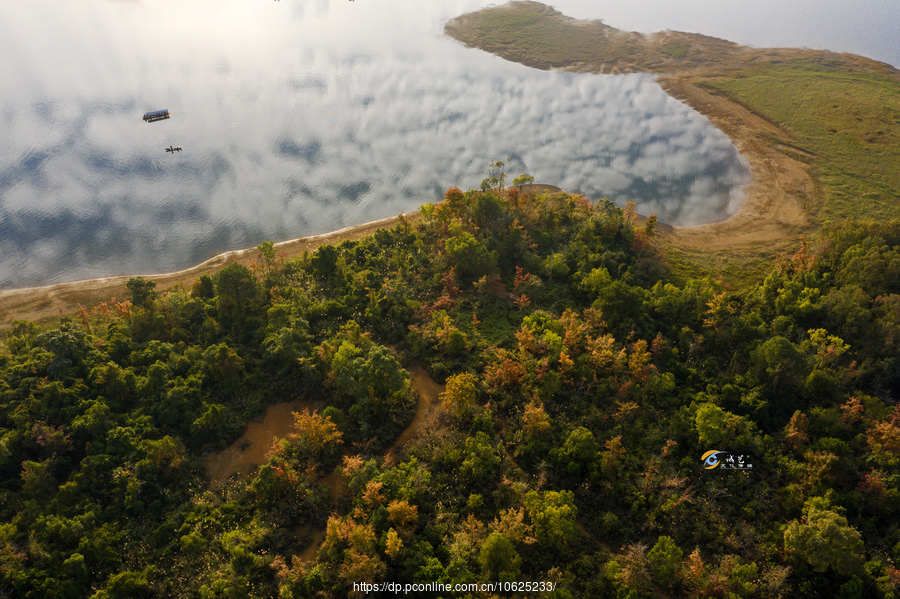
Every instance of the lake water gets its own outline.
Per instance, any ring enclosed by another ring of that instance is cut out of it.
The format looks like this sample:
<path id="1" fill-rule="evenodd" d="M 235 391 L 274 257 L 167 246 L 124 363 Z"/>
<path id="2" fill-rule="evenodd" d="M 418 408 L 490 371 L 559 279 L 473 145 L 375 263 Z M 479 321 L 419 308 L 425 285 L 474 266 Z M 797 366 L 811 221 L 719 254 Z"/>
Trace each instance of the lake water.
<path id="1" fill-rule="evenodd" d="M 452 16 L 488 5 L 482 0 L 192 0 L 34 0 L 0 5 L 0 130 L 4 142 L 0 160 L 0 289 L 102 276 L 160 272 L 188 267 L 222 251 L 318 233 L 397 214 L 440 199 L 448 186 L 478 187 L 490 160 L 510 159 L 509 178 L 525 172 L 542 182 L 618 202 L 638 201 L 638 209 L 675 225 L 721 221 L 738 208 L 749 171 L 727 137 L 700 115 L 665 95 L 649 75 L 603 76 L 540 72 L 467 48 L 442 34 L 443 24 Z M 613 4 L 572 0 L 554 4 L 567 15 L 604 17 L 611 25 L 638 30 Z M 142 122 L 143 112 L 168 108 L 173 118 L 155 123 Z M 655 26 L 724 34 L 674 23 Z M 168 145 L 182 146 L 181 153 L 165 153 Z"/>

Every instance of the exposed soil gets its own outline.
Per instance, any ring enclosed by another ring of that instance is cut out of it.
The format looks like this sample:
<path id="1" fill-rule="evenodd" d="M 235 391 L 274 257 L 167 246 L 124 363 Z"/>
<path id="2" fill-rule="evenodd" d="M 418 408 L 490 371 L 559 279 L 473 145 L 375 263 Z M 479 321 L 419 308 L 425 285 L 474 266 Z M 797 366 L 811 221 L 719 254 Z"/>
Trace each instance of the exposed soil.
<path id="1" fill-rule="evenodd" d="M 421 430 L 430 424 L 436 415 L 439 404 L 439 397 L 445 390 L 445 386 L 435 382 L 421 366 L 417 365 L 410 370 L 411 385 L 418 395 L 417 407 L 412 421 L 401 433 L 395 442 L 385 453 L 385 461 L 390 462 L 397 462 L 399 449 L 409 441 L 418 435 Z"/>
<path id="2" fill-rule="evenodd" d="M 301 562 L 313 562 L 317 557 L 318 550 L 324 539 L 326 529 L 322 528 L 315 528 L 307 526 L 298 530 L 297 534 L 302 537 L 308 534 L 311 539 L 309 544 L 299 556 Z"/>
<path id="3" fill-rule="evenodd" d="M 245 478 L 255 473 L 257 469 L 268 461 L 268 457 L 275 441 L 288 436 L 292 432 L 294 421 L 292 413 L 303 409 L 320 410 L 326 406 L 323 401 L 313 401 L 296 400 L 269 405 L 263 415 L 250 421 L 244 434 L 229 447 L 219 452 L 204 456 L 203 460 L 210 478 L 210 488 L 214 489 L 219 487 L 230 478 Z"/>
<path id="4" fill-rule="evenodd" d="M 326 406 L 323 401 L 293 400 L 274 404 L 268 407 L 264 414 L 248 423 L 245 433 L 228 448 L 203 458 L 210 478 L 210 489 L 220 488 L 226 481 L 247 478 L 255 473 L 257 469 L 268 461 L 268 455 L 275 441 L 290 434 L 294 423 L 293 412 L 303 409 L 320 410 Z M 410 370 L 410 382 L 419 397 L 413 419 L 385 454 L 385 462 L 394 463 L 398 460 L 400 449 L 432 422 L 438 413 L 439 397 L 446 387 L 435 382 L 421 366 L 417 365 Z M 325 529 L 308 525 L 297 529 L 297 537 L 310 537 L 310 543 L 299 556 L 302 562 L 313 561 L 324 538 Z M 336 471 L 329 474 L 322 481 L 336 497 L 341 491 L 343 482 Z"/>
<path id="5" fill-rule="evenodd" d="M 293 412 L 305 409 L 320 411 L 326 407 L 324 401 L 297 400 L 270 405 L 262 415 L 250 421 L 243 435 L 224 450 L 204 456 L 203 460 L 210 478 L 210 489 L 218 488 L 230 478 L 245 478 L 255 473 L 257 469 L 268 461 L 268 456 L 275 441 L 288 436 L 292 431 L 294 422 Z M 397 460 L 400 449 L 430 423 L 436 414 L 440 395 L 446 387 L 435 382 L 421 366 L 416 365 L 410 371 L 410 382 L 418 397 L 416 410 L 412 420 L 385 453 L 385 460 L 391 462 Z M 337 481 L 332 481 L 328 488 L 334 487 Z M 332 473 L 329 477 L 335 478 Z"/>

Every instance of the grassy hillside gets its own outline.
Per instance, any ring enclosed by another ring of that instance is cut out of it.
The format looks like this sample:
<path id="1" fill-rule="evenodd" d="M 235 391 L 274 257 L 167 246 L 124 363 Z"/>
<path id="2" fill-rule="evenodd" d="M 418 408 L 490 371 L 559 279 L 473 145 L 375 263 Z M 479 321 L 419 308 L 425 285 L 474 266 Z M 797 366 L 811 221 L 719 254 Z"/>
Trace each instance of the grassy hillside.
<path id="1" fill-rule="evenodd" d="M 639 33 L 621 31 L 597 21 L 579 21 L 566 17 L 550 7 L 536 2 L 517 2 L 465 15 L 449 21 L 446 28 L 448 33 L 466 43 L 515 61 L 539 68 L 574 68 L 578 70 L 593 70 L 599 66 L 615 72 L 666 72 L 672 69 L 724 60 L 740 52 L 739 46 L 727 41 L 702 35 L 666 31 L 651 38 Z"/>
<path id="2" fill-rule="evenodd" d="M 798 147 L 814 156 L 817 175 L 825 191 L 825 203 L 819 216 L 821 220 L 882 220 L 900 217 L 900 78 L 875 73 L 857 72 L 844 68 L 831 69 L 810 61 L 792 61 L 785 64 L 772 63 L 739 72 L 728 78 L 701 81 L 700 86 L 725 95 L 787 131 Z"/>

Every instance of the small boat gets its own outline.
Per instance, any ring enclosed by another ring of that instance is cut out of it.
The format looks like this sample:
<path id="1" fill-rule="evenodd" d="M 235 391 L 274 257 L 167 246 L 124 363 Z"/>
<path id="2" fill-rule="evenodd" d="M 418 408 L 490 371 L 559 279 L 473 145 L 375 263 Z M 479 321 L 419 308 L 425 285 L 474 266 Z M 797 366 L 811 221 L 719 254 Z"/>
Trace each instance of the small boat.
<path id="1" fill-rule="evenodd" d="M 146 122 L 153 122 L 170 118 L 169 112 L 166 108 L 162 110 L 154 111 L 143 114 L 143 120 Z"/>
<path id="2" fill-rule="evenodd" d="M 178 146 L 170 146 L 164 150 L 167 152 L 171 152 L 173 153 L 182 151 L 182 147 Z"/>

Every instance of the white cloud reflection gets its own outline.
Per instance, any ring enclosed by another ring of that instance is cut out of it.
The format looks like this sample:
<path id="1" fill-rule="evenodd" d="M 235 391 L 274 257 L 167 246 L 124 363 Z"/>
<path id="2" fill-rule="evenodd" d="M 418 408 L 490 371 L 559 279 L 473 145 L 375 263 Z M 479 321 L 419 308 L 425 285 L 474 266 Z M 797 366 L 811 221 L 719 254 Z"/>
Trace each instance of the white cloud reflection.
<path id="1" fill-rule="evenodd" d="M 108 0 L 37 0 L 0 6 L 0 76 L 7 84 L 0 93 L 0 115 L 6 148 L 0 157 L 0 286 L 16 286 L 132 272 L 156 272 L 188 266 L 222 250 L 315 233 L 393 215 L 439 198 L 447 186 L 478 187 L 488 161 L 511 157 L 510 176 L 526 171 L 538 180 L 596 197 L 638 202 L 639 210 L 678 225 L 721 220 L 736 210 L 749 174 L 729 140 L 703 117 L 667 96 L 649 76 L 600 76 L 539 72 L 462 46 L 439 34 L 445 19 L 480 5 L 476 1 L 414 2 L 242 2 L 230 0 L 115 2 Z M 169 108 L 172 119 L 147 125 L 140 117 L 144 110 Z M 162 149 L 172 143 L 185 149 L 173 156 Z"/>

